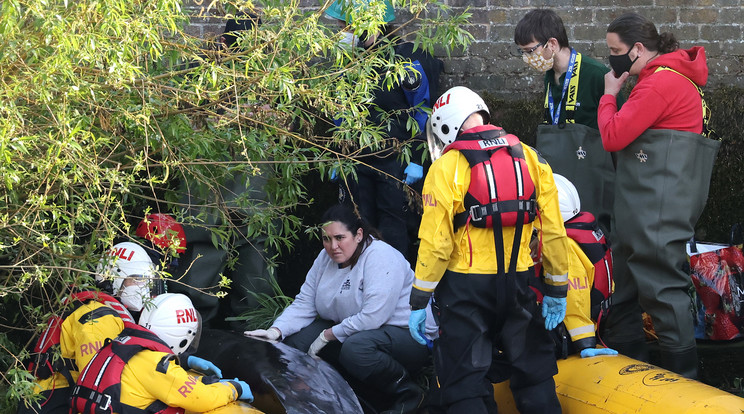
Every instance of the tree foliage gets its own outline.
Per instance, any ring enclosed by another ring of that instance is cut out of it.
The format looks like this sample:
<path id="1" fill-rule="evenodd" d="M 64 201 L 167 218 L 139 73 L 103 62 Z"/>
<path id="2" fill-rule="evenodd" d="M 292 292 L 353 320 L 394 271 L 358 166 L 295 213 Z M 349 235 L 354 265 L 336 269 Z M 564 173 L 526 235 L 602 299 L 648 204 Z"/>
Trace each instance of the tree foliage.
<path id="1" fill-rule="evenodd" d="M 24 373 L 24 350 L 72 288 L 90 286 L 99 255 L 117 236 L 131 234 L 131 227 L 148 211 L 168 212 L 183 221 L 206 226 L 212 233 L 215 244 L 225 244 L 234 230 L 236 208 L 250 236 L 263 235 L 277 251 L 287 251 L 303 225 L 293 208 L 314 202 L 301 178 L 315 169 L 325 176 L 332 167 L 347 169 L 353 157 L 362 147 L 381 148 L 383 126 L 366 123 L 375 86 L 382 77 L 392 87 L 403 72 L 403 62 L 393 59 L 392 43 L 386 37 L 372 50 L 350 50 L 339 47 L 340 29 L 322 16 L 331 1 L 320 1 L 317 8 L 302 7 L 297 0 L 240 1 L 212 3 L 208 12 L 229 20 L 239 11 L 256 13 L 262 23 L 238 34 L 237 48 L 226 50 L 216 40 L 190 37 L 186 29 L 191 18 L 179 0 L 4 0 L 0 5 L 0 172 L 3 186 L 0 215 L 0 326 L 0 359 L 9 402 L 28 394 L 30 383 Z M 468 44 L 471 38 L 461 27 L 468 15 L 453 15 L 441 2 L 422 0 L 392 1 L 409 19 L 401 22 L 392 36 L 405 36 L 421 48 L 432 51 L 435 45 L 445 51 Z M 349 7 L 355 34 L 372 33 L 382 25 L 382 1 L 372 0 L 367 8 Z M 262 176 L 269 199 L 230 193 L 224 182 L 238 177 L 246 187 Z M 195 196 L 186 204 L 183 195 L 185 188 Z M 342 118 L 339 128 L 331 120 Z"/>

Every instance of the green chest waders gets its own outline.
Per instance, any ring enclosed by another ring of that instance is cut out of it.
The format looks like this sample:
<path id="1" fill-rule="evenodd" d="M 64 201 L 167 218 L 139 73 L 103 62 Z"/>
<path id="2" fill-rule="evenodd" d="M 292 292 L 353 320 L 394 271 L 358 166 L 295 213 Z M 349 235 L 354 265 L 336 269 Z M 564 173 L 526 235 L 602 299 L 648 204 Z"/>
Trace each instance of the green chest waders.
<path id="1" fill-rule="evenodd" d="M 257 174 L 237 173 L 207 196 L 189 187 L 190 182 L 181 186 L 182 203 L 190 207 L 189 214 L 197 218 L 196 222 L 203 221 L 203 225 L 184 225 L 188 244 L 187 251 L 179 257 L 179 267 L 173 276 L 179 282 L 168 284 L 171 292 L 188 294 L 207 326 L 218 327 L 211 322 L 221 323 L 225 316 L 237 316 L 246 311 L 259 306 L 258 299 L 249 292 L 269 294 L 273 292 L 266 256 L 270 257 L 274 254 L 267 244 L 265 234 L 248 234 L 248 227 L 243 223 L 253 217 L 265 214 L 261 210 L 268 207 L 270 199 L 265 189 L 268 173 Z M 231 223 L 235 234 L 226 240 L 221 240 L 208 229 Z M 232 281 L 227 297 L 221 300 L 216 295 L 222 274 Z"/>
<path id="2" fill-rule="evenodd" d="M 628 146 L 617 153 L 617 172 L 615 186 L 614 221 L 620 224 L 615 228 L 614 273 L 616 288 L 612 301 L 620 306 L 618 311 L 628 309 L 621 304 L 634 304 L 637 312 L 636 295 L 642 308 L 652 316 L 660 346 L 669 349 L 683 349 L 695 346 L 690 298 L 687 294 L 690 277 L 682 268 L 686 260 L 685 243 L 693 236 L 695 225 L 706 203 L 713 166 L 721 143 L 694 133 L 669 130 L 648 130 Z M 608 319 L 637 320 L 637 326 L 612 326 L 613 334 L 630 334 L 641 327 L 640 313 L 638 319 L 624 318 L 622 314 Z"/>
<path id="3" fill-rule="evenodd" d="M 611 223 L 614 194 L 615 171 L 611 154 L 604 150 L 599 131 L 581 124 L 567 123 L 562 125 L 548 125 L 544 124 L 538 126 L 536 147 L 551 167 L 553 172 L 564 176 L 574 184 L 579 194 L 582 211 L 587 211 L 594 214 L 603 231 L 612 239 L 612 230 Z"/>

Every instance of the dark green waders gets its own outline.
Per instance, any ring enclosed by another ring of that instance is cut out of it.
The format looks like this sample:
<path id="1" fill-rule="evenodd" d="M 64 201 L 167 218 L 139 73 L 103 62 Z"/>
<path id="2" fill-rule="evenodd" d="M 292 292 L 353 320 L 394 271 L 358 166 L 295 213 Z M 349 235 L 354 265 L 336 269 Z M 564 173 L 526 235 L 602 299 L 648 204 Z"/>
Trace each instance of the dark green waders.
<path id="1" fill-rule="evenodd" d="M 572 182 L 578 191 L 581 203 L 581 210 L 590 212 L 595 215 L 601 228 L 611 240 L 613 231 L 611 221 L 613 208 L 615 171 L 611 154 L 604 150 L 600 134 L 598 130 L 581 124 L 568 123 L 561 125 L 539 125 L 537 132 L 537 149 L 550 165 L 553 172 L 562 175 Z"/>
<path id="2" fill-rule="evenodd" d="M 686 260 L 685 243 L 693 236 L 695 225 L 706 203 L 713 166 L 721 143 L 693 133 L 670 130 L 648 130 L 626 148 L 617 152 L 617 166 L 614 219 L 619 225 L 615 228 L 614 263 L 615 290 L 604 337 L 607 344 L 634 358 L 645 346 L 645 337 L 642 329 L 641 308 L 652 317 L 661 352 L 661 363 L 666 368 L 693 378 L 697 370 L 697 358 L 690 298 L 687 293 L 691 279 L 683 267 Z"/>
<path id="3" fill-rule="evenodd" d="M 256 213 L 256 210 L 267 204 L 268 196 L 264 190 L 266 179 L 263 175 L 249 176 L 240 173 L 219 188 L 220 200 L 204 200 L 187 189 L 187 185 L 183 186 L 183 199 L 190 207 L 190 213 L 203 219 L 207 227 L 220 225 L 225 219 L 206 206 L 222 202 L 230 216 L 226 218 L 234 224 L 235 234 L 228 242 L 236 259 L 231 268 L 227 266 L 230 252 L 221 246 L 215 246 L 212 234 L 206 227 L 184 225 L 187 241 L 187 251 L 179 257 L 179 267 L 173 276 L 178 282 L 169 283 L 169 291 L 188 294 L 201 316 L 205 326 L 216 328 L 225 325 L 224 318 L 228 316 L 237 316 L 246 311 L 258 307 L 258 300 L 249 292 L 272 294 L 271 277 L 266 259 L 273 255 L 268 251 L 265 235 L 249 235 L 242 221 Z M 223 274 L 231 280 L 227 297 L 221 300 L 216 295 L 220 278 Z M 249 199 L 254 207 L 241 207 L 236 200 L 242 198 Z M 232 325 L 233 329 L 241 328 L 240 323 Z"/>

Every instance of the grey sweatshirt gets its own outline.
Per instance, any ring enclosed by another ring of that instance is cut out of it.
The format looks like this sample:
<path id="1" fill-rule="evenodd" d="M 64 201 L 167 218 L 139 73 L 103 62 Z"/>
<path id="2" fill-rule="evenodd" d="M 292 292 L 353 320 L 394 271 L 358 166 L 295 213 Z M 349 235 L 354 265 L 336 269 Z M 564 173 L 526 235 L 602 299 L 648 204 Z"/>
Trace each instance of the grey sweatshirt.
<path id="1" fill-rule="evenodd" d="M 408 301 L 415 274 L 406 260 L 396 249 L 384 242 L 374 239 L 365 249 L 353 268 L 348 267 L 341 269 L 324 250 L 319 253 L 307 275 L 299 293 L 291 304 L 276 320 L 272 325 L 281 331 L 284 338 L 293 334 L 312 323 L 317 316 L 337 323 L 331 329 L 337 339 L 342 342 L 351 335 L 360 331 L 376 329 L 384 325 L 407 327 L 410 314 L 410 310 Z M 427 315 L 427 333 L 436 330 L 430 313 Z"/>

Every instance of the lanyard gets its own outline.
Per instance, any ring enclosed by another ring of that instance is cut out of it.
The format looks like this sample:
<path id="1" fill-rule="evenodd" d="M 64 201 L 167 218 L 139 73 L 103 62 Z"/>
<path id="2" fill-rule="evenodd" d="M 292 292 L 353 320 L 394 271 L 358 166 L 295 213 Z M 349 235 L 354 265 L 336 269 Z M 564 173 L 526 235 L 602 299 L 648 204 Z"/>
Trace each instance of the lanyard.
<path id="1" fill-rule="evenodd" d="M 572 48 L 569 62 L 563 85 L 561 98 L 557 105 L 555 105 L 551 90 L 552 88 L 548 84 L 546 95 L 546 106 L 553 125 L 558 125 L 560 118 L 561 106 L 561 102 L 566 99 L 567 112 L 573 112 L 575 108 L 578 88 L 578 79 L 581 60 L 581 56 Z"/>

